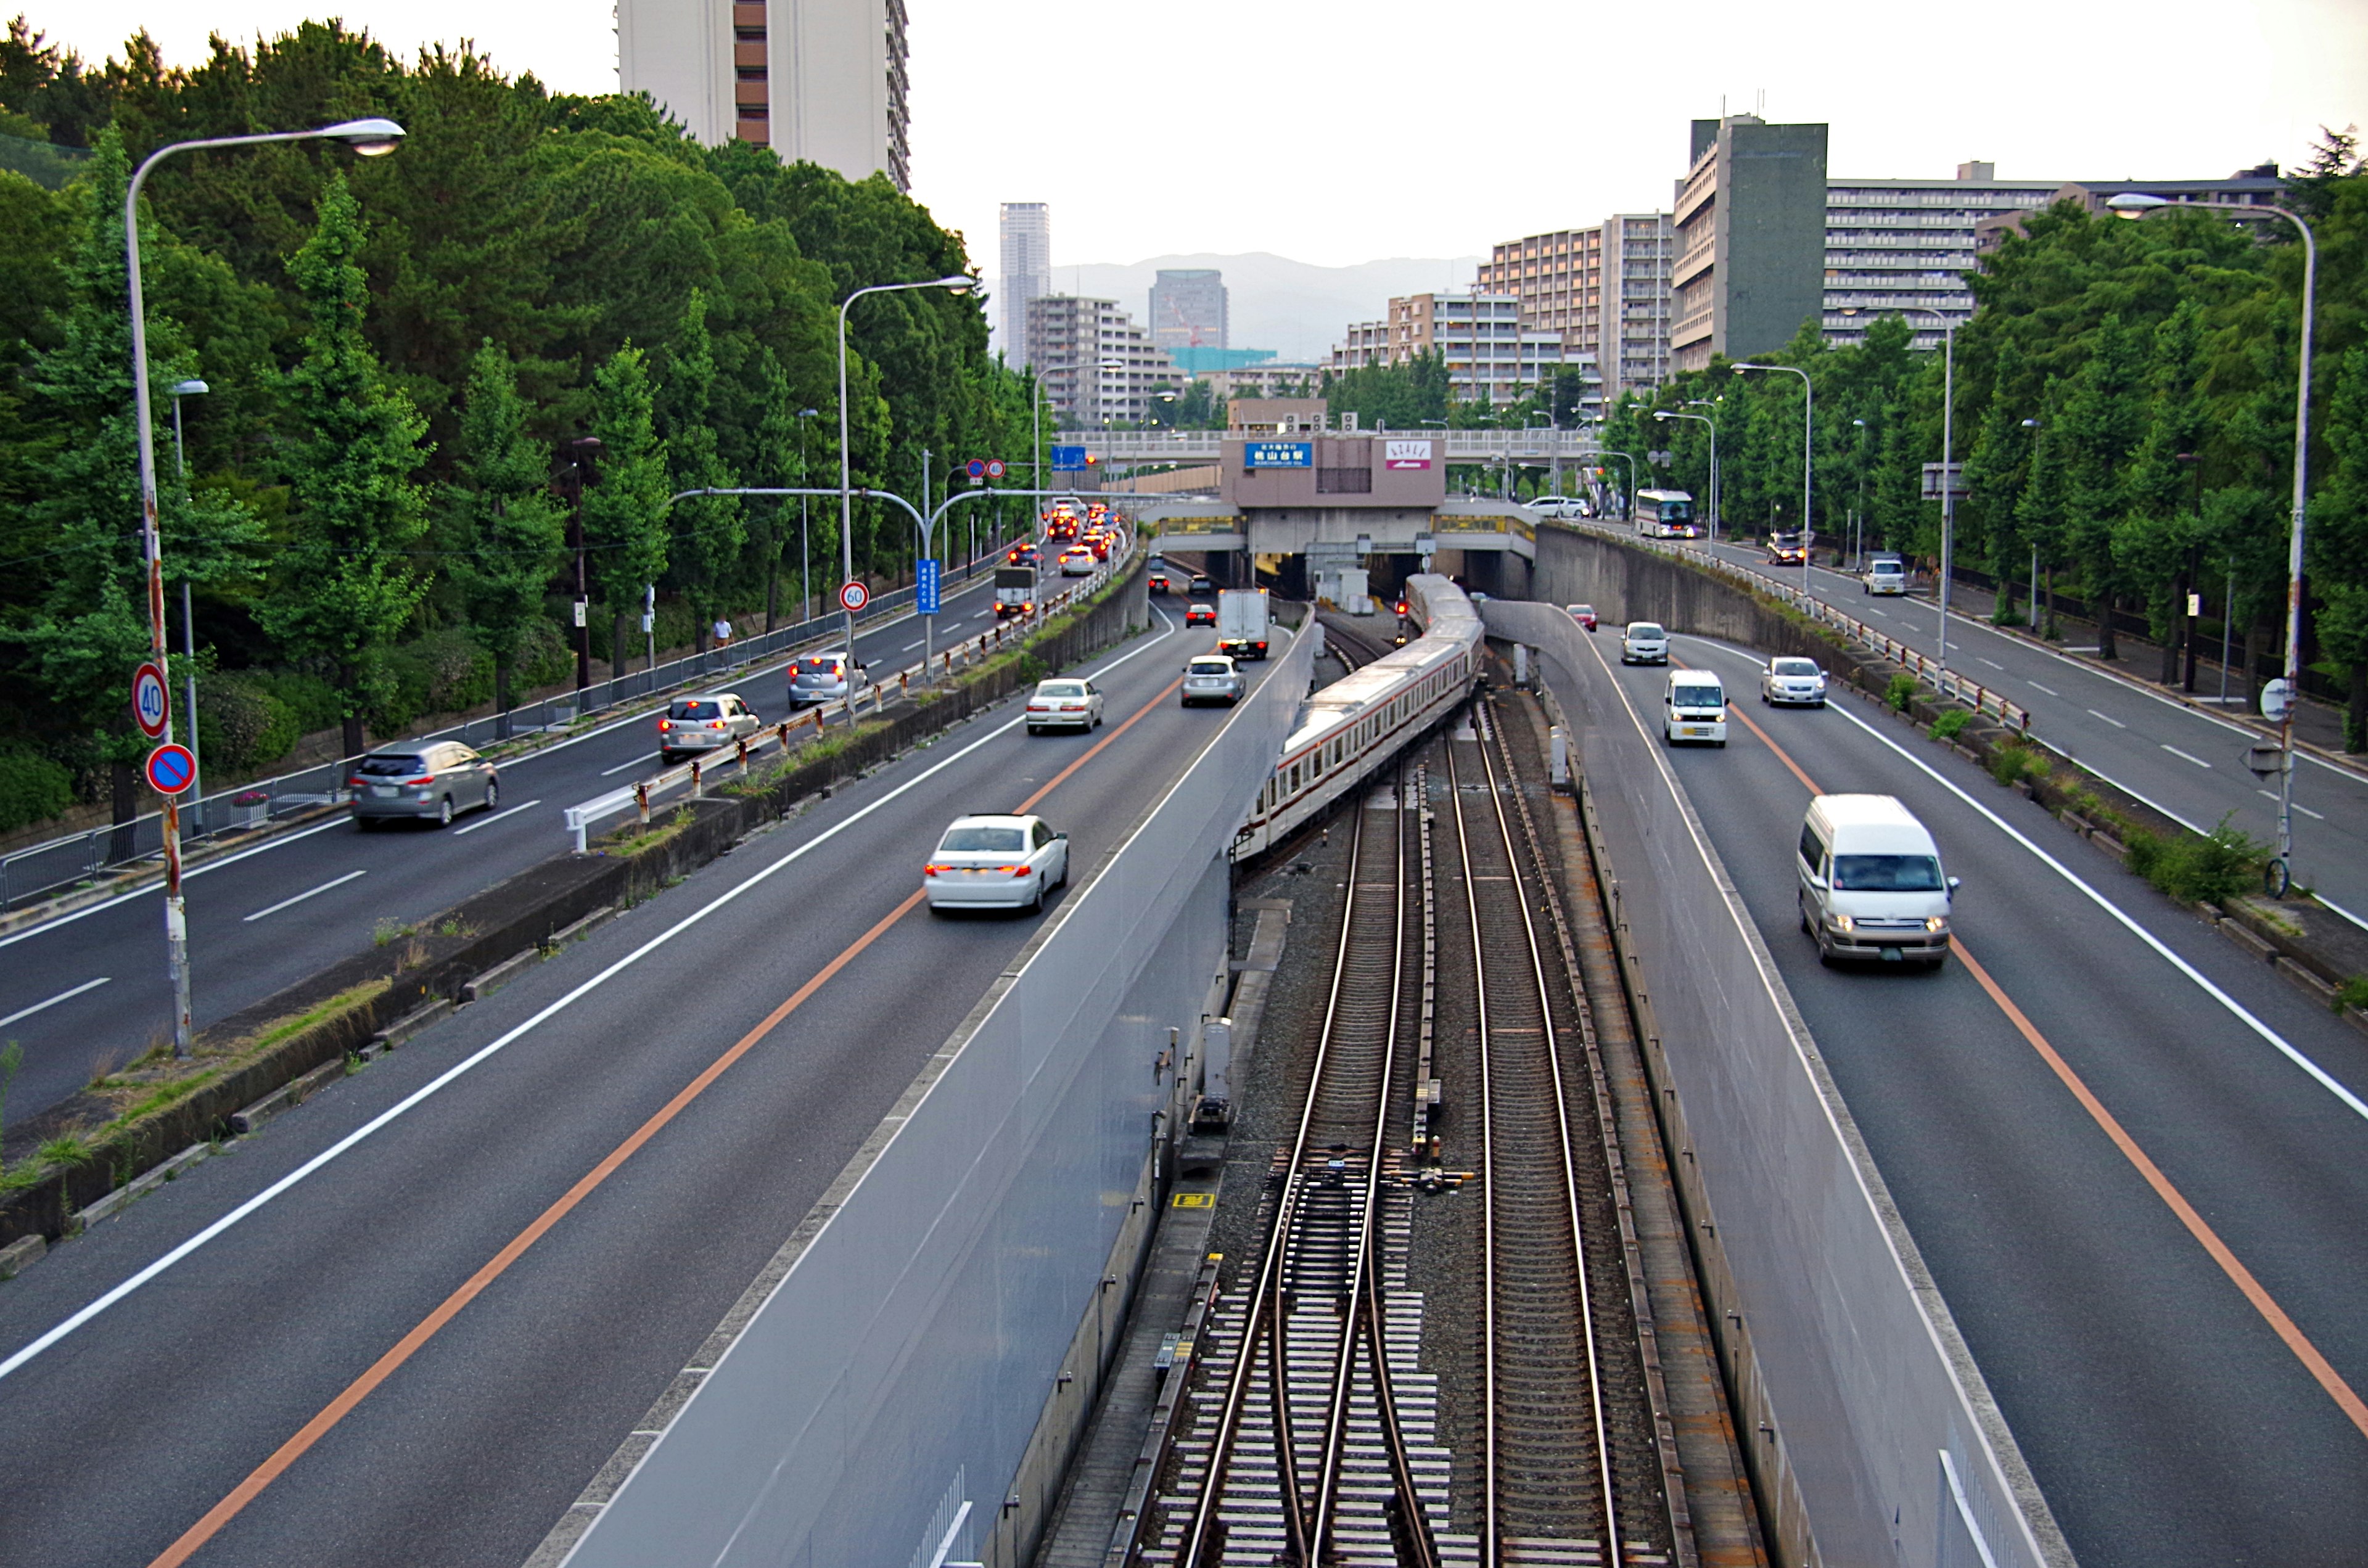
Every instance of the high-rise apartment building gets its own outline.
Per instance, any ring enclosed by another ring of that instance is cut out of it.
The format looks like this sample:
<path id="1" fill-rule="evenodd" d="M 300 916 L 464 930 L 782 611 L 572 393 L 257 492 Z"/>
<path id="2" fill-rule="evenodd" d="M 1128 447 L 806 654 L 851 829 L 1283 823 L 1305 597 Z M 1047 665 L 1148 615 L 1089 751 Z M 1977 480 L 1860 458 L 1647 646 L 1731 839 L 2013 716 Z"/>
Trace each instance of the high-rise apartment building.
<path id="1" fill-rule="evenodd" d="M 1568 363 L 1594 366 L 1600 380 L 1590 380 L 1581 411 L 1591 418 L 1627 390 L 1647 391 L 1668 376 L 1670 222 L 1667 214 L 1618 214 L 1595 227 L 1554 232 L 1497 244 L 1478 273 L 1477 288 L 1520 298 L 1525 326 L 1561 334 Z"/>
<path id="2" fill-rule="evenodd" d="M 712 146 L 735 139 L 770 146 L 787 162 L 809 161 L 857 180 L 885 171 L 901 191 L 910 187 L 906 17 L 903 0 L 616 0 L 620 86 L 625 92 L 646 91 L 699 142 Z"/>
<path id="3" fill-rule="evenodd" d="M 1673 227 L 1671 356 L 1675 370 L 1702 369 L 1715 354 L 1743 358 L 1780 349 L 1811 319 L 1823 320 L 1827 199 L 1827 127 L 1823 124 L 1771 125 L 1753 114 L 1692 121 L 1688 173 L 1678 182 Z"/>
<path id="4" fill-rule="evenodd" d="M 999 258 L 1004 347 L 1006 361 L 1019 368 L 1029 365 L 1028 301 L 1052 292 L 1049 204 L 1042 202 L 1005 202 L 1000 209 Z"/>
<path id="5" fill-rule="evenodd" d="M 1562 334 L 1525 325 L 1520 298 L 1508 292 L 1442 291 L 1391 299 L 1387 320 L 1350 324 L 1344 341 L 1334 347 L 1329 366 L 1335 373 L 1370 366 L 1402 364 L 1434 351 L 1441 356 L 1447 370 L 1452 399 L 1474 402 L 1484 395 L 1498 406 L 1538 390 L 1567 363 Z"/>
<path id="6" fill-rule="evenodd" d="M 1027 358 L 1063 427 L 1092 429 L 1110 424 L 1141 424 L 1154 387 L 1180 381 L 1171 360 L 1113 300 L 1049 294 L 1027 301 Z"/>
<path id="7" fill-rule="evenodd" d="M 1159 269 L 1150 292 L 1148 326 L 1153 342 L 1163 348 L 1226 348 L 1228 297 L 1219 269 Z"/>
<path id="8" fill-rule="evenodd" d="M 1822 323 L 1824 341 L 1836 347 L 1859 342 L 1871 324 L 1884 314 L 1903 312 L 1919 347 L 1939 347 L 1944 320 L 1959 324 L 1971 318 L 1975 303 L 1965 277 L 1975 269 L 1978 231 L 1985 221 L 2044 206 L 2056 198 L 2059 181 L 1999 181 L 1990 163 L 1959 164 L 1955 180 L 1833 180 L 1827 185 Z"/>

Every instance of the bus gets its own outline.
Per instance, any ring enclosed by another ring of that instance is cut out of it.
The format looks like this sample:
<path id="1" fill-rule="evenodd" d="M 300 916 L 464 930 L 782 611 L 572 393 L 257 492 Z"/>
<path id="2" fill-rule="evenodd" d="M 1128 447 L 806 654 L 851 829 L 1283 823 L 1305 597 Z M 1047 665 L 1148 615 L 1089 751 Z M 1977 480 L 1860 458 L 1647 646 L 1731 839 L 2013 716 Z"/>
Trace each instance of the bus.
<path id="1" fill-rule="evenodd" d="M 1695 514 L 1693 497 L 1682 491 L 1648 489 L 1637 491 L 1634 506 L 1634 528 L 1639 537 L 1690 539 L 1702 537 L 1704 531 Z"/>

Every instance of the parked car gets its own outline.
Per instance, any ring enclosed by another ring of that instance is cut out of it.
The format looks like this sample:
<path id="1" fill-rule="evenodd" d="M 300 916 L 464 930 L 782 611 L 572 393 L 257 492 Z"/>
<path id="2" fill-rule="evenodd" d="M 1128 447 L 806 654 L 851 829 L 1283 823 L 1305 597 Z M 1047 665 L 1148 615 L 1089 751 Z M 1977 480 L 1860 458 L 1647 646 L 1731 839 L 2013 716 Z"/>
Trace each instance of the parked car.
<path id="1" fill-rule="evenodd" d="M 1238 703 L 1246 693 L 1246 680 L 1233 658 L 1212 654 L 1194 657 L 1185 667 L 1183 683 L 1180 690 L 1181 705 L 1188 707 L 1206 702 L 1223 702 L 1229 706 Z"/>
<path id="2" fill-rule="evenodd" d="M 1660 624 L 1648 621 L 1635 621 L 1628 624 L 1623 633 L 1621 656 L 1622 665 L 1666 665 L 1668 660 L 1668 632 Z"/>
<path id="3" fill-rule="evenodd" d="M 1536 497 L 1526 505 L 1542 517 L 1554 518 L 1570 518 L 1581 516 L 1580 504 L 1577 498 L 1555 495 Z"/>
<path id="4" fill-rule="evenodd" d="M 1207 604 L 1195 604 L 1188 606 L 1185 615 L 1185 625 L 1189 628 L 1206 625 L 1213 628 L 1217 623 L 1217 613 L 1214 606 Z"/>
<path id="5" fill-rule="evenodd" d="M 753 708 L 733 692 L 692 698 L 677 698 L 657 722 L 660 763 L 669 765 L 689 753 L 724 747 L 760 730 L 764 723 Z"/>
<path id="6" fill-rule="evenodd" d="M 1097 560 L 1092 550 L 1078 544 L 1064 551 L 1059 559 L 1060 573 L 1064 577 L 1090 576 L 1096 569 Z"/>
<path id="7" fill-rule="evenodd" d="M 1190 574 L 1188 588 L 1190 594 L 1195 596 L 1212 595 L 1215 590 L 1212 579 L 1204 574 L 1195 573 Z"/>
<path id="8" fill-rule="evenodd" d="M 495 766 L 467 746 L 457 743 L 438 743 L 420 747 L 373 752 L 361 758 L 348 778 L 352 815 L 359 830 L 372 830 L 380 822 L 400 818 L 432 820 L 439 825 L 449 824 L 458 810 L 479 807 L 491 811 L 498 802 L 498 785 Z"/>
<path id="9" fill-rule="evenodd" d="M 1770 660 L 1760 675 L 1760 695 L 1764 705 L 1793 704 L 1823 707 L 1827 704 L 1827 679 L 1820 666 L 1813 660 L 1803 657 L 1779 657 Z"/>
<path id="10" fill-rule="evenodd" d="M 792 709 L 850 699 L 863 691 L 871 684 L 864 666 L 844 653 L 825 653 L 803 657 L 791 664 L 788 697 Z"/>
<path id="11" fill-rule="evenodd" d="M 1045 893 L 1066 884 L 1068 874 L 1067 835 L 1054 832 L 1041 817 L 1030 815 L 968 815 L 955 819 L 942 835 L 923 869 L 924 890 L 932 912 L 960 908 L 1011 908 L 1032 912 L 1042 909 Z"/>
<path id="12" fill-rule="evenodd" d="M 1027 730 L 1030 734 L 1039 734 L 1054 728 L 1074 728 L 1087 732 L 1104 722 L 1104 695 L 1090 682 L 1074 677 L 1042 680 L 1026 705 Z"/>
<path id="13" fill-rule="evenodd" d="M 1593 606 L 1585 604 L 1574 604 L 1565 607 L 1566 611 L 1583 629 L 1591 633 L 1598 630 L 1598 615 Z"/>
<path id="14" fill-rule="evenodd" d="M 1801 929 L 1816 940 L 1821 960 L 1829 965 L 1841 959 L 1870 959 L 1886 962 L 1915 960 L 1934 971 L 1942 966 L 1950 949 L 1952 901 L 1960 881 L 1944 875 L 1936 844 L 1922 824 L 1896 798 L 1877 795 L 1819 795 L 1809 805 L 1797 846 L 1795 862 Z"/>

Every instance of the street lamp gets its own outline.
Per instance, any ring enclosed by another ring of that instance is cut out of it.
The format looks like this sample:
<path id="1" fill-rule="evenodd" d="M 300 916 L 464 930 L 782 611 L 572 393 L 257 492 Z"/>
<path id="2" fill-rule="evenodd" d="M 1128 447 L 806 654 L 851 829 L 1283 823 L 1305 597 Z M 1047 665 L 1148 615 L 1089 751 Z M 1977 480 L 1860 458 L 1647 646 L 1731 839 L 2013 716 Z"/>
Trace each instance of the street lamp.
<path id="1" fill-rule="evenodd" d="M 148 567 L 148 599 L 152 657 L 161 667 L 167 658 L 157 496 L 137 211 L 139 194 L 150 171 L 165 157 L 189 151 L 322 139 L 343 141 L 365 157 L 392 152 L 405 133 L 399 124 L 385 119 L 364 119 L 306 131 L 252 134 L 173 142 L 156 150 L 140 164 L 127 185 L 123 206 L 143 547 Z M 164 798 L 162 834 L 166 871 L 165 911 L 169 978 L 174 991 L 174 1054 L 178 1059 L 189 1055 L 192 1037 L 186 912 L 182 891 L 177 794 Z M 169 743 L 173 733 L 169 714 L 161 739 Z M 191 711 L 188 729 L 194 738 L 196 715 Z"/>
<path id="2" fill-rule="evenodd" d="M 2172 205 L 2217 209 L 2243 217 L 2280 216 L 2295 225 L 2305 249 L 2300 327 L 2283 680 L 2283 699 L 2278 712 L 2281 776 L 2278 853 L 2267 869 L 2264 881 L 2271 896 L 2283 897 L 2291 885 L 2293 848 L 2294 717 L 2299 696 L 2299 648 L 2305 540 L 2309 394 L 2315 307 L 2316 241 L 2309 224 L 2299 214 L 2277 205 L 2198 199 L 2174 204 L 2158 196 L 2129 191 L 2109 198 L 2105 207 L 2125 218 L 2136 220 Z"/>
<path id="3" fill-rule="evenodd" d="M 1716 444 L 1716 427 L 1714 420 L 1708 416 L 1669 410 L 1655 410 L 1655 417 L 1658 422 L 1673 419 L 1689 420 L 1703 423 L 1710 429 L 1710 472 L 1711 530 L 1709 542 L 1714 545 L 1719 480 Z"/>
<path id="4" fill-rule="evenodd" d="M 187 743 L 194 759 L 199 757 L 192 590 L 189 579 L 185 576 L 181 587 L 187 665 L 185 669 L 185 703 L 188 720 Z M 172 400 L 176 441 L 176 482 L 186 494 L 187 483 L 181 402 L 186 396 L 203 395 L 211 391 L 207 381 L 190 378 L 175 383 L 166 393 Z M 204 832 L 202 773 L 194 767 L 188 788 L 199 832 Z"/>
<path id="5" fill-rule="evenodd" d="M 1862 573 L 1866 567 L 1862 543 L 1867 472 L 1864 447 L 1865 437 L 1861 434 L 1858 438 L 1859 452 L 1856 465 L 1859 478 L 1859 498 L 1852 516 L 1853 537 L 1851 553 L 1853 570 Z M 1869 429 L 1865 420 L 1854 418 L 1851 422 L 1853 428 L 1862 433 Z"/>
<path id="6" fill-rule="evenodd" d="M 803 494 L 799 496 L 801 515 L 801 623 L 812 621 L 809 534 L 809 496 Z M 797 412 L 801 461 L 799 478 L 802 488 L 807 485 L 807 421 L 818 415 L 819 410 L 809 407 Z"/>
<path id="7" fill-rule="evenodd" d="M 1802 528 L 1804 594 L 1811 592 L 1810 553 L 1813 538 L 1811 523 L 1814 413 L 1814 382 L 1805 371 L 1794 367 L 1740 362 L 1732 367 L 1736 374 L 1762 370 L 1785 372 L 1799 376 L 1804 384 L 1804 425 Z"/>
<path id="8" fill-rule="evenodd" d="M 1626 504 L 1622 511 L 1624 518 L 1633 521 L 1634 494 L 1637 484 L 1636 460 L 1633 454 L 1612 449 L 1598 447 L 1599 455 L 1622 458 L 1628 463 L 1628 493 Z"/>
<path id="9" fill-rule="evenodd" d="M 848 309 L 858 300 L 868 295 L 941 287 L 958 294 L 969 292 L 974 283 L 966 275 L 953 275 L 938 279 L 870 286 L 857 289 L 843 301 L 837 312 L 837 377 L 840 466 L 841 529 L 843 585 L 853 582 L 849 429 L 847 391 L 847 324 Z M 851 670 L 855 655 L 852 608 L 844 608 L 847 656 Z"/>

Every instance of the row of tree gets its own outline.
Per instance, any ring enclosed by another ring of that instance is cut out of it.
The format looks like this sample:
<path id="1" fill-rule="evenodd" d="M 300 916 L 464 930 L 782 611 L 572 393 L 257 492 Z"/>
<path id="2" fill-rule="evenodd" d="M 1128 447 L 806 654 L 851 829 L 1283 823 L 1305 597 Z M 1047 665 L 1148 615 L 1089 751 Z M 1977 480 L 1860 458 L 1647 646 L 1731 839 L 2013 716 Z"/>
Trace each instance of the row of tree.
<path id="1" fill-rule="evenodd" d="M 360 163 L 335 143 L 302 142 L 178 155 L 156 166 L 142 202 L 142 244 L 168 586 L 193 589 L 208 722 L 302 680 L 330 692 L 349 754 L 426 700 L 403 689 L 417 649 L 461 644 L 477 675 L 441 693 L 506 700 L 520 680 L 549 679 L 573 630 L 577 512 L 595 643 L 622 668 L 629 624 L 653 585 L 695 639 L 715 615 L 773 620 L 802 553 L 797 504 L 717 497 L 667 505 L 683 489 L 837 483 L 837 306 L 858 287 L 966 274 L 964 244 L 881 176 L 857 182 L 748 144 L 700 148 L 643 97 L 559 96 L 473 55 L 432 50 L 409 62 L 332 22 L 170 69 L 145 36 L 97 68 L 44 42 L 20 17 L 0 46 L 0 135 L 57 150 L 76 170 L 61 190 L 0 168 L 0 828 L 69 792 L 134 805 L 125 682 L 147 646 L 121 202 L 134 162 L 169 142 L 386 116 L 409 131 L 397 154 Z M 938 497 L 960 459 L 1001 456 L 1026 473 L 1034 385 L 989 357 L 982 298 L 931 289 L 868 298 L 848 315 L 848 416 L 854 482 L 921 501 L 925 463 Z M 860 505 L 851 542 L 859 571 L 887 578 L 907 571 L 918 546 L 902 509 Z M 837 507 L 814 506 L 805 546 L 821 577 L 839 555 Z M 192 377 L 210 390 L 187 401 L 185 469 L 164 389 Z M 280 738 L 290 725 L 227 724 L 224 747 L 249 732 Z"/>

